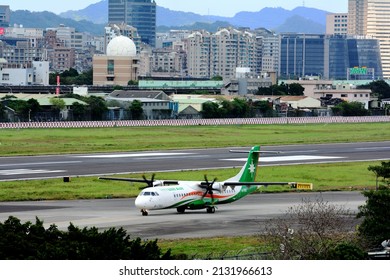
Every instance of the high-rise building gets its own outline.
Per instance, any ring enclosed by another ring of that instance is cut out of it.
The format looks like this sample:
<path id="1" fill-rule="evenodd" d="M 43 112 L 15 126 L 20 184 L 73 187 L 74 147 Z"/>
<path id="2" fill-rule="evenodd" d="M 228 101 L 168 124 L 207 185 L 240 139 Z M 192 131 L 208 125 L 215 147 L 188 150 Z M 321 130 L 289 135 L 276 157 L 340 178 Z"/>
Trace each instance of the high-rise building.
<path id="1" fill-rule="evenodd" d="M 204 31 L 197 31 L 190 35 L 187 40 L 187 58 L 188 74 L 193 77 L 202 78 L 209 78 L 217 76 L 221 76 L 225 79 L 235 77 L 237 67 L 250 68 L 250 72 L 258 74 L 259 51 L 259 47 L 257 39 L 254 33 L 249 32 L 245 30 L 238 30 L 234 28 L 223 28 L 214 34 Z"/>
<path id="2" fill-rule="evenodd" d="M 390 20 L 389 22 L 390 14 L 390 0 L 349 0 L 348 13 L 349 11 L 348 34 L 368 36 L 379 40 L 380 44 L 383 75 L 386 78 L 390 78 Z"/>
<path id="3" fill-rule="evenodd" d="M 313 76 L 328 79 L 346 79 L 353 76 L 356 79 L 367 79 L 382 78 L 382 73 L 380 53 L 378 40 L 361 37 L 350 37 L 339 35 L 332 36 L 317 34 L 281 34 L 280 45 L 280 61 L 279 76 L 285 78 L 303 78 L 309 76 Z"/>
<path id="4" fill-rule="evenodd" d="M 10 12 L 11 14 L 10 7 L 7 5 L 0 5 L 0 27 L 8 27 L 10 23 Z"/>
<path id="5" fill-rule="evenodd" d="M 125 23 L 136 28 L 141 38 L 141 41 L 155 48 L 156 40 L 156 2 L 153 0 L 109 0 L 108 7 L 108 19 L 109 23 L 121 24 Z"/>
<path id="6" fill-rule="evenodd" d="M 326 21 L 326 34 L 331 35 L 346 35 L 348 30 L 348 14 L 346 13 L 329 13 L 331 14 L 327 14 Z"/>

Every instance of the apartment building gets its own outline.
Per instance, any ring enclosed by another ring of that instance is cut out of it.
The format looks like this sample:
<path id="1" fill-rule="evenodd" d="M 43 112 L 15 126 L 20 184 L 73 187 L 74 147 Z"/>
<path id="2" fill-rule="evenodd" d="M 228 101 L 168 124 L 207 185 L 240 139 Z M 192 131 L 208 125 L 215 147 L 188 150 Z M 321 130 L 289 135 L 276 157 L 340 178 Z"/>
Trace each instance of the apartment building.
<path id="1" fill-rule="evenodd" d="M 106 52 L 106 48 L 110 41 L 114 38 L 121 35 L 130 38 L 135 44 L 137 48 L 137 50 L 139 50 L 141 46 L 141 37 L 139 36 L 137 28 L 133 27 L 123 22 L 119 24 L 112 23 L 108 24 L 105 28 L 104 38 L 105 46 L 104 53 Z"/>
<path id="2" fill-rule="evenodd" d="M 389 22 L 390 14 L 390 0 L 349 0 L 348 5 L 349 18 L 348 27 L 348 33 L 354 35 L 370 36 L 371 37 L 379 40 L 380 44 L 381 58 L 384 78 L 390 78 L 390 20 Z"/>
<path id="3" fill-rule="evenodd" d="M 0 27 L 8 27 L 10 23 L 10 13 L 11 13 L 9 5 L 0 5 Z"/>
<path id="4" fill-rule="evenodd" d="M 251 69 L 251 72 L 257 73 L 259 68 L 259 62 L 260 58 L 259 51 L 259 45 L 255 34 L 245 30 L 238 30 L 234 28 L 223 28 L 214 34 L 204 31 L 198 31 L 191 34 L 187 40 L 187 57 L 188 75 L 197 78 L 210 78 L 216 76 L 221 76 L 226 79 L 235 77 L 237 67 L 246 67 Z"/>
<path id="5" fill-rule="evenodd" d="M 326 34 L 331 35 L 347 35 L 348 33 L 348 13 L 330 13 L 332 14 L 327 14 L 326 21 Z"/>

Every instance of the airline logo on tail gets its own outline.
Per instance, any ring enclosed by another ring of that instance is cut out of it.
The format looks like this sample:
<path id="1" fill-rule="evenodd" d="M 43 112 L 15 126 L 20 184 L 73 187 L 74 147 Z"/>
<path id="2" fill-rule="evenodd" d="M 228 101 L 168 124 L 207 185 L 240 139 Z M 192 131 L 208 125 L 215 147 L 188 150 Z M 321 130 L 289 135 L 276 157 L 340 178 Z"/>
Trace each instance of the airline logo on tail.
<path id="1" fill-rule="evenodd" d="M 256 177 L 258 161 L 259 157 L 260 150 L 260 146 L 254 146 L 249 153 L 248 157 L 247 162 L 241 171 L 242 175 L 239 180 L 241 182 L 252 182 L 254 181 Z"/>

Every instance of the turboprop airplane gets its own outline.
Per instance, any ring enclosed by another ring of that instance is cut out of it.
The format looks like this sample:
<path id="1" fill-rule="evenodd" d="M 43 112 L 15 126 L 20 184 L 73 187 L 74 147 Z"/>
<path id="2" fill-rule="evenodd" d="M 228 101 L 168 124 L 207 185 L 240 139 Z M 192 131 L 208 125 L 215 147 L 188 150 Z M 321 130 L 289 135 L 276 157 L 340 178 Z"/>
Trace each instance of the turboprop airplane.
<path id="1" fill-rule="evenodd" d="M 98 179 L 146 183 L 148 185 L 140 192 L 135 201 L 135 206 L 140 209 L 143 216 L 147 216 L 150 210 L 154 210 L 176 208 L 178 213 L 183 213 L 187 210 L 193 210 L 206 209 L 208 213 L 215 213 L 215 205 L 232 203 L 256 191 L 258 187 L 273 185 L 289 185 L 294 188 L 303 189 L 312 189 L 312 184 L 288 182 L 255 182 L 259 158 L 260 153 L 260 146 L 254 146 L 250 151 L 246 162 L 238 174 L 232 178 L 219 182 L 215 179 L 210 182 L 205 175 L 205 181 L 186 181 L 164 180 L 154 180 L 154 174 L 149 181 L 144 175 L 142 179 L 102 177 Z"/>

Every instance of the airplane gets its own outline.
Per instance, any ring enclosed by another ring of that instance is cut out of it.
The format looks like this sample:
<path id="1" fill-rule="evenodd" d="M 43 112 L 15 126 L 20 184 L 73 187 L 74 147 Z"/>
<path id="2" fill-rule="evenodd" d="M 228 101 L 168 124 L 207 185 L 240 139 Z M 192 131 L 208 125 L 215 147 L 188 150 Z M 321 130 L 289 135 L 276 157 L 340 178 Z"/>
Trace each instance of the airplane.
<path id="1" fill-rule="evenodd" d="M 215 209 L 216 205 L 232 203 L 252 193 L 262 186 L 277 185 L 289 185 L 293 188 L 302 189 L 312 189 L 312 184 L 308 183 L 282 182 L 255 182 L 259 158 L 260 153 L 274 153 L 272 152 L 260 152 L 260 146 L 254 146 L 250 151 L 246 162 L 237 175 L 224 181 L 218 182 L 216 178 L 210 182 L 205 175 L 205 181 L 189 181 L 167 180 L 154 180 L 154 174 L 150 181 L 143 175 L 143 179 L 125 178 L 101 177 L 98 179 L 145 183 L 148 185 L 140 192 L 135 201 L 135 205 L 141 212 L 143 216 L 147 216 L 150 210 L 154 210 L 176 208 L 178 213 L 183 213 L 187 210 L 193 210 L 206 209 L 208 213 L 215 213 Z M 243 152 L 241 151 L 230 151 L 233 152 Z"/>

